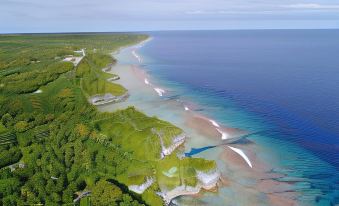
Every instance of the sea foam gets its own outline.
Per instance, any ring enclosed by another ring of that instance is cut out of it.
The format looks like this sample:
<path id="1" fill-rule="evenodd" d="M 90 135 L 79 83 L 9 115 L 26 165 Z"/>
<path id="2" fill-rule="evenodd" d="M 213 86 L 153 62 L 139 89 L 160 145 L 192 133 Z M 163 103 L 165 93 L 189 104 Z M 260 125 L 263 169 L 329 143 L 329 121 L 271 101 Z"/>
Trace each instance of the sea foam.
<path id="1" fill-rule="evenodd" d="M 155 88 L 153 89 L 157 92 L 160 97 L 163 96 L 163 95 L 165 92 L 166 91 L 160 88 Z"/>
<path id="2" fill-rule="evenodd" d="M 240 149 L 229 146 L 228 146 L 229 148 L 241 156 L 252 169 L 252 164 L 249 159 L 244 152 Z"/>
<path id="3" fill-rule="evenodd" d="M 214 126 L 219 128 L 220 126 L 216 121 L 209 119 L 209 120 Z"/>
<path id="4" fill-rule="evenodd" d="M 134 56 L 138 61 L 140 64 L 142 61 L 142 60 L 138 54 L 137 54 L 135 50 L 133 50 L 132 53 Z"/>
<path id="5" fill-rule="evenodd" d="M 221 130 L 217 128 L 215 129 L 222 135 L 221 139 L 223 140 L 228 139 L 228 135 L 229 136 L 226 132 L 224 132 Z"/>

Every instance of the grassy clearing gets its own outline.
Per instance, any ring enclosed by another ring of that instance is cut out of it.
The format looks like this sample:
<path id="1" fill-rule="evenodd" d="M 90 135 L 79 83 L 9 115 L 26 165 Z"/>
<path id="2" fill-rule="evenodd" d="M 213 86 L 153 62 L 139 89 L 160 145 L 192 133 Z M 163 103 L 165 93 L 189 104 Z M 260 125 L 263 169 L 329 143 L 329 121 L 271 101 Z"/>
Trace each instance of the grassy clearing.
<path id="1" fill-rule="evenodd" d="M 84 197 L 86 198 L 82 198 L 80 201 L 80 206 L 92 206 L 91 202 L 91 198 L 89 197 Z"/>
<path id="2" fill-rule="evenodd" d="M 196 173 L 198 171 L 204 171 L 206 172 L 216 168 L 215 162 L 213 161 L 205 160 L 201 158 L 187 158 L 179 159 L 175 153 L 171 155 L 166 157 L 163 161 L 159 161 L 157 165 L 157 178 L 159 185 L 160 185 L 169 189 L 173 189 L 178 186 L 185 184 L 191 186 L 196 186 L 197 182 Z M 171 170 L 175 172 L 171 173 Z"/>
<path id="3" fill-rule="evenodd" d="M 96 121 L 93 126 L 108 137 L 110 142 L 111 141 L 122 146 L 122 148 L 128 151 L 133 151 L 133 153 L 137 159 L 154 161 L 160 159 L 161 148 L 160 139 L 157 133 L 161 133 L 162 138 L 166 141 L 168 147 L 174 138 L 182 133 L 182 130 L 170 124 L 155 117 L 149 117 L 131 107 L 125 110 L 122 110 L 114 113 L 111 118 Z"/>
<path id="4" fill-rule="evenodd" d="M 107 81 L 107 79 L 113 77 L 114 75 L 109 74 L 102 71 L 103 68 L 110 64 L 114 62 L 112 58 L 108 55 L 100 54 L 96 53 L 92 53 L 85 57 L 82 61 L 78 67 L 76 71 L 76 76 L 80 79 L 80 83 L 81 87 L 87 95 L 91 96 L 96 95 L 101 95 L 107 93 L 111 93 L 112 95 L 119 96 L 124 94 L 128 91 L 125 88 L 118 84 L 112 83 Z M 101 58 L 105 63 L 99 63 Z"/>
<path id="5" fill-rule="evenodd" d="M 100 133 L 104 134 L 105 141 L 118 145 L 120 149 L 127 152 L 126 155 L 131 157 L 130 162 L 124 173 L 117 176 L 118 180 L 128 185 L 137 184 L 141 184 L 145 181 L 147 177 L 156 177 L 157 182 L 155 187 L 148 190 L 153 191 L 158 190 L 158 185 L 169 189 L 173 189 L 177 186 L 184 184 L 194 186 L 197 184 L 196 171 L 208 171 L 216 167 L 215 162 L 197 158 L 190 158 L 178 159 L 176 152 L 161 160 L 160 155 L 161 149 L 159 136 L 154 131 L 161 133 L 163 138 L 170 142 L 178 135 L 182 133 L 182 130 L 166 122 L 153 117 L 148 117 L 131 107 L 125 110 L 117 111 L 110 116 L 93 122 L 94 126 Z M 145 200 L 155 201 L 159 197 L 154 197 L 154 193 L 145 192 Z M 164 175 L 173 167 L 178 169 L 172 177 Z"/>

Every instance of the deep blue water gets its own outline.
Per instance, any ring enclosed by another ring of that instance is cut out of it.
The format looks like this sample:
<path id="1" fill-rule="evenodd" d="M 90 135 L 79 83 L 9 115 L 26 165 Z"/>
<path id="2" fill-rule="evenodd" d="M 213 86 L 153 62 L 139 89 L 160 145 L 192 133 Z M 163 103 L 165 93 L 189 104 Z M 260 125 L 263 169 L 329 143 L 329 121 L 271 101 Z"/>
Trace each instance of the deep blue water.
<path id="1" fill-rule="evenodd" d="M 319 189 L 321 194 L 318 201 L 319 205 L 326 205 L 333 204 L 338 202 L 339 180 L 338 176 L 339 170 L 339 30 L 245 30 L 241 31 L 195 31 L 151 32 L 152 40 L 139 50 L 145 59 L 146 69 L 154 76 L 166 82 L 169 86 L 173 85 L 183 90 L 177 94 L 206 106 L 203 111 L 225 124 L 234 126 L 254 132 L 261 130 L 267 130 L 265 143 L 269 146 L 281 141 L 286 142 L 286 146 L 276 147 L 281 152 L 286 150 L 286 158 L 281 157 L 281 164 L 290 169 L 292 175 L 306 177 L 310 179 L 311 188 Z M 247 113 L 246 118 L 242 118 L 241 113 Z"/>

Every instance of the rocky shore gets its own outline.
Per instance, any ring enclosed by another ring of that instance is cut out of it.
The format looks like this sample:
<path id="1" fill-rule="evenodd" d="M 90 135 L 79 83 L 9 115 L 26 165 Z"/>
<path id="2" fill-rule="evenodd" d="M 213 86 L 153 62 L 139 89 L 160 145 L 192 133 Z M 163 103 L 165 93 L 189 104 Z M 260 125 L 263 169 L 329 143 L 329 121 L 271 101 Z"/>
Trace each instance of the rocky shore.
<path id="1" fill-rule="evenodd" d="M 120 96 L 115 96 L 110 93 L 108 93 L 101 95 L 95 95 L 89 98 L 90 103 L 97 106 L 98 105 L 102 105 L 110 103 L 114 103 L 121 102 L 127 99 L 129 96 L 128 92 L 126 92 L 126 93 Z"/>
<path id="2" fill-rule="evenodd" d="M 145 182 L 143 184 L 139 185 L 131 185 L 127 188 L 130 188 L 128 189 L 138 194 L 141 194 L 154 183 L 154 178 L 150 177 L 147 177 Z"/>
<path id="3" fill-rule="evenodd" d="M 158 192 L 158 195 L 162 197 L 167 206 L 168 205 L 169 205 L 173 199 L 179 196 L 186 195 L 194 195 L 199 193 L 202 189 L 209 190 L 216 187 L 218 182 L 220 178 L 220 172 L 216 169 L 208 172 L 197 171 L 197 175 L 196 176 L 198 180 L 198 181 L 197 185 L 193 187 L 194 186 L 183 185 L 176 187 L 175 188 L 171 190 Z"/>
<path id="4" fill-rule="evenodd" d="M 177 136 L 172 140 L 172 144 L 168 147 L 167 147 L 164 145 L 162 137 L 159 135 L 158 135 L 160 139 L 161 147 L 161 158 L 165 158 L 164 157 L 169 155 L 177 148 L 182 144 L 185 142 L 186 136 L 185 134 L 181 134 Z"/>

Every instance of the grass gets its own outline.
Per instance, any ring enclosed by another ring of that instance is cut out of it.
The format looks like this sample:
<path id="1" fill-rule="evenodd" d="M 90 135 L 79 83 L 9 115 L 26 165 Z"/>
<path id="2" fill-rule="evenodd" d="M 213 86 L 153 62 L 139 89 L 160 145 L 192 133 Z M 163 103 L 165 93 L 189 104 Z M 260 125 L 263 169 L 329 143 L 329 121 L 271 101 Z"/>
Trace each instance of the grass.
<path id="1" fill-rule="evenodd" d="M 89 196 L 82 198 L 80 201 L 80 206 L 91 206 L 92 204 L 91 205 L 91 200 L 90 196 Z"/>
<path id="2" fill-rule="evenodd" d="M 94 122 L 94 126 L 99 131 L 109 137 L 109 140 L 117 144 L 121 145 L 123 149 L 133 152 L 137 159 L 154 161 L 159 159 L 160 157 L 161 148 L 160 139 L 157 133 L 161 133 L 162 138 L 165 140 L 167 146 L 169 146 L 173 139 L 178 135 L 182 133 L 182 130 L 174 126 L 167 122 L 158 119 L 154 117 L 148 117 L 142 113 L 131 107 L 127 109 L 119 111 L 114 113 L 111 118 L 107 118 L 102 120 L 98 120 Z"/>
<path id="3" fill-rule="evenodd" d="M 133 44 L 147 38 L 147 35 L 132 35 L 127 33 L 113 34 L 97 34 L 94 33 L 90 34 L 57 34 L 25 35 L 0 35 L 0 70 L 10 70 L 18 67 L 19 66 L 24 66 L 32 64 L 32 60 L 43 62 L 49 60 L 55 60 L 56 57 L 62 57 L 66 55 L 73 55 L 73 51 L 85 48 L 89 51 L 93 51 L 94 49 L 98 52 L 105 53 L 109 53 L 114 51 L 123 46 Z"/>
<path id="4" fill-rule="evenodd" d="M 216 167 L 215 162 L 197 158 L 189 158 L 179 159 L 175 152 L 161 160 L 160 155 L 161 149 L 159 136 L 153 131 L 159 131 L 167 142 L 171 142 L 176 136 L 182 133 L 182 130 L 174 126 L 167 122 L 158 119 L 154 117 L 148 117 L 131 107 L 127 109 L 115 112 L 110 116 L 93 122 L 95 128 L 101 133 L 105 135 L 107 141 L 120 146 L 121 150 L 132 153 L 132 160 L 125 173 L 119 176 L 118 180 L 128 185 L 136 184 L 140 185 L 149 177 L 156 176 L 157 184 L 166 188 L 172 189 L 183 184 L 194 186 L 197 184 L 196 171 L 208 171 Z M 168 177 L 163 173 L 174 167 L 178 169 L 173 177 Z"/>
<path id="5" fill-rule="evenodd" d="M 202 171 L 206 172 L 214 169 L 216 166 L 214 161 L 211 161 L 200 158 L 186 158 L 180 159 L 174 154 L 169 155 L 171 156 L 166 156 L 164 160 L 158 162 L 157 167 L 157 178 L 159 185 L 163 186 L 169 189 L 174 189 L 174 188 L 183 184 L 191 186 L 196 186 L 197 182 L 196 173 L 198 171 Z M 173 175 L 171 176 L 166 175 L 166 172 L 170 171 L 173 167 L 177 169 Z"/>
<path id="6" fill-rule="evenodd" d="M 119 96 L 124 94 L 128 91 L 123 87 L 121 85 L 106 81 L 107 79 L 113 77 L 114 75 L 109 74 L 102 71 L 102 69 L 111 63 L 114 63 L 113 58 L 108 55 L 100 54 L 96 53 L 92 53 L 84 58 L 76 70 L 76 76 L 81 79 L 81 87 L 87 95 L 91 96 L 96 95 L 100 95 L 110 93 L 115 96 Z M 105 63 L 98 63 L 102 58 Z"/>
<path id="7" fill-rule="evenodd" d="M 114 63 L 114 60 L 107 54 L 114 51 L 122 46 L 129 45 L 148 38 L 144 35 L 134 35 L 121 33 L 119 34 L 89 34 L 85 35 L 81 34 L 57 34 L 25 35 L 1 35 L 0 38 L 0 92 L 13 93 L 29 93 L 35 91 L 41 86 L 55 80 L 60 73 L 55 68 L 63 68 L 60 66 L 64 64 L 65 70 L 62 72 L 66 72 L 70 70 L 71 63 L 60 61 L 67 55 L 74 55 L 74 51 L 82 48 L 86 48 L 89 55 L 96 67 L 103 67 L 110 63 Z M 99 77 L 94 88 L 89 87 L 88 91 L 90 95 L 96 93 L 111 92 L 117 94 L 125 92 L 121 86 L 115 85 L 106 85 Z M 90 79 L 93 80 L 93 74 Z"/>
<path id="8" fill-rule="evenodd" d="M 45 114 L 57 113 L 59 109 L 49 102 L 52 101 L 60 101 L 60 99 L 67 99 L 67 101 L 72 101 L 78 104 L 86 105 L 87 101 L 84 97 L 80 88 L 74 86 L 70 80 L 66 75 L 62 75 L 56 80 L 40 88 L 44 92 L 36 94 L 28 94 L 20 95 L 16 97 L 17 101 L 23 106 L 23 112 L 33 113 L 36 112 L 41 112 Z"/>

